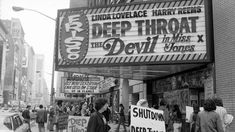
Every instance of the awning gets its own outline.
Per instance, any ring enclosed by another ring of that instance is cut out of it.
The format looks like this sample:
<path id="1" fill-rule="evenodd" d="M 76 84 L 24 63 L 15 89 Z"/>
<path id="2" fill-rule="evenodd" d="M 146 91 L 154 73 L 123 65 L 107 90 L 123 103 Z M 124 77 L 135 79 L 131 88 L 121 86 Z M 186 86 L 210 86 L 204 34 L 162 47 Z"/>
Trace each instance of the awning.
<path id="1" fill-rule="evenodd" d="M 168 65 L 164 65 L 136 66 L 129 66 L 121 67 L 123 66 L 117 67 L 106 67 L 86 68 L 71 68 L 61 69 L 61 71 L 72 72 L 76 72 L 84 74 L 95 75 L 111 77 L 120 78 L 124 78 L 136 80 L 147 80 L 166 76 L 180 72 L 188 70 L 199 67 L 206 64 L 202 63 L 204 64 L 182 64 Z"/>

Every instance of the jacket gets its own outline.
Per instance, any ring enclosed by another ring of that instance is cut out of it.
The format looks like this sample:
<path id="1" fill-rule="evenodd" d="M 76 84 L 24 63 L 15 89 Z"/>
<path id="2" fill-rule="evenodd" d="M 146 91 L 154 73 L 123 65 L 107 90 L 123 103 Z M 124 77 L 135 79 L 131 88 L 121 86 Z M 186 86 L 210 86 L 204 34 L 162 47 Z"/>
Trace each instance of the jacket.
<path id="1" fill-rule="evenodd" d="M 45 110 L 41 109 L 40 108 L 37 112 L 36 117 L 36 122 L 39 123 L 43 123 L 47 122 L 47 112 Z"/>
<path id="2" fill-rule="evenodd" d="M 212 111 L 208 112 L 207 111 L 203 111 L 199 113 L 198 116 L 196 123 L 196 131 L 205 132 L 224 132 L 221 121 L 219 114 L 215 113 L 217 112 Z"/>
<path id="3" fill-rule="evenodd" d="M 22 114 L 22 117 L 25 119 L 30 120 L 30 112 L 27 108 L 27 110 L 24 110 Z"/>
<path id="4" fill-rule="evenodd" d="M 100 113 L 98 112 L 94 112 L 90 117 L 89 122 L 88 120 L 87 132 L 108 132 L 108 130 L 106 130 L 106 125 L 103 120 L 104 116 Z"/>

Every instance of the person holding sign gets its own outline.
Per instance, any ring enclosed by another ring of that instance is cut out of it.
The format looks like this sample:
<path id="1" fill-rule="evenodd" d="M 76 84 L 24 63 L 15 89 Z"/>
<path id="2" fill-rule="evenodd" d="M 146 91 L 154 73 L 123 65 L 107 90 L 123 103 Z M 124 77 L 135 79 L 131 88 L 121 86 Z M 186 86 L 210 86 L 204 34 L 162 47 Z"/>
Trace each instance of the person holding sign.
<path id="1" fill-rule="evenodd" d="M 95 106 L 96 112 L 92 113 L 88 122 L 87 131 L 88 132 L 108 132 L 110 128 L 110 125 L 109 127 L 105 118 L 102 114 L 108 107 L 108 103 L 107 99 L 101 98 L 100 98 L 95 101 Z"/>

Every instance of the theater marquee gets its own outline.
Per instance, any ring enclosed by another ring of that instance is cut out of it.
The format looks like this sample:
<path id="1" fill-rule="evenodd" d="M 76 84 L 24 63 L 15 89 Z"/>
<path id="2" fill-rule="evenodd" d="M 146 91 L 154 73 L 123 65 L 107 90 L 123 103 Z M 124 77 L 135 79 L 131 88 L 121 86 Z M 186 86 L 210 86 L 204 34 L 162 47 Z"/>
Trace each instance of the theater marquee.
<path id="1" fill-rule="evenodd" d="M 208 26 L 208 20 L 207 3 L 202 0 L 194 0 L 190 1 L 174 1 L 124 5 L 107 7 L 91 8 L 78 8 L 58 10 L 56 44 L 56 65 L 57 69 L 61 67 L 70 67 L 103 66 L 135 65 L 137 64 L 165 64 L 178 63 L 205 62 L 211 59 L 210 51 L 211 43 Z"/>

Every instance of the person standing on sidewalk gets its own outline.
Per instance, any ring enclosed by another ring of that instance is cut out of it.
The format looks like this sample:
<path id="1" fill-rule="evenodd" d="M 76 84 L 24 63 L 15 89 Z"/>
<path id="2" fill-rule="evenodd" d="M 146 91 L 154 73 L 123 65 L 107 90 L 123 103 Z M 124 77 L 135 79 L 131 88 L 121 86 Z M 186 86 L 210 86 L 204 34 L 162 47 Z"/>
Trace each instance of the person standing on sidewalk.
<path id="1" fill-rule="evenodd" d="M 204 108 L 204 111 L 203 111 L 198 114 L 198 118 L 196 124 L 196 132 L 224 132 L 221 119 L 220 118 L 219 114 L 215 112 L 216 108 L 216 105 L 213 99 L 209 98 L 205 100 L 203 108 Z"/>
<path id="2" fill-rule="evenodd" d="M 123 104 L 120 104 L 119 107 L 119 112 L 116 114 L 119 114 L 119 123 L 117 127 L 116 132 L 119 132 L 120 125 L 122 124 L 124 128 L 125 132 L 127 132 L 125 124 L 125 119 L 124 108 Z"/>
<path id="3" fill-rule="evenodd" d="M 215 112 L 219 114 L 223 128 L 224 131 L 226 131 L 225 119 L 227 114 L 227 110 L 223 107 L 223 102 L 221 98 L 215 96 L 215 97 L 212 98 L 215 103 L 216 107 L 216 108 Z"/>
<path id="4" fill-rule="evenodd" d="M 170 115 L 169 117 L 169 111 L 167 107 L 166 106 L 167 104 L 165 100 L 163 98 L 160 102 L 160 105 L 159 110 L 162 110 L 163 112 L 163 114 L 165 122 L 165 129 L 168 130 L 167 128 L 168 128 L 169 119 Z"/>
<path id="5" fill-rule="evenodd" d="M 29 131 L 31 131 L 30 122 L 30 112 L 31 106 L 29 105 L 27 105 L 26 110 L 25 109 L 22 113 L 22 116 L 24 119 L 27 124 L 28 122 L 29 127 Z"/>
<path id="6" fill-rule="evenodd" d="M 174 132 L 181 132 L 182 122 L 182 114 L 179 108 L 179 105 L 175 104 L 173 107 L 173 111 L 172 115 L 173 125 Z"/>
<path id="7" fill-rule="evenodd" d="M 40 105 L 39 108 L 40 108 L 37 112 L 36 117 L 36 121 L 38 124 L 39 132 L 45 132 L 45 125 L 44 125 L 47 121 L 47 112 L 43 109 L 43 105 Z"/>
<path id="8" fill-rule="evenodd" d="M 49 112 L 48 120 L 47 129 L 50 131 L 55 131 L 53 130 L 54 128 L 55 116 L 55 112 L 53 106 L 51 106 Z"/>
<path id="9" fill-rule="evenodd" d="M 108 103 L 107 99 L 103 98 L 100 98 L 95 101 L 95 106 L 96 112 L 92 113 L 88 122 L 87 131 L 88 132 L 107 132 L 111 129 L 109 125 L 108 125 L 106 120 L 104 116 L 102 114 L 108 107 Z"/>

